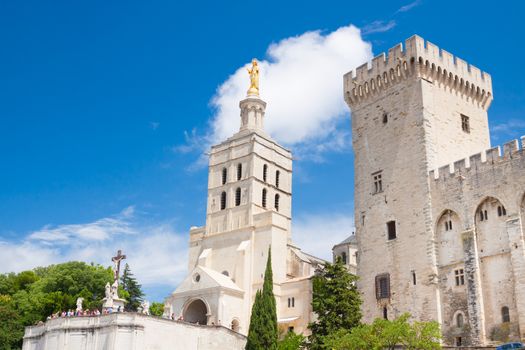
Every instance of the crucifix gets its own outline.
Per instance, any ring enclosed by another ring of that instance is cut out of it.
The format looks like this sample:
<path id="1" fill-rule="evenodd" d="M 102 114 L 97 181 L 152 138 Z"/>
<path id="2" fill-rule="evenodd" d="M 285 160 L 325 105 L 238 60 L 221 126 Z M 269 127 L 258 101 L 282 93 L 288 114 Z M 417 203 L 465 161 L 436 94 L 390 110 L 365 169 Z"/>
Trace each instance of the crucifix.
<path id="1" fill-rule="evenodd" d="M 114 264 L 114 281 L 118 281 L 120 270 L 120 264 L 121 260 L 126 259 L 126 255 L 122 255 L 122 251 L 118 249 L 117 254 L 115 257 L 112 257 L 112 261 Z"/>

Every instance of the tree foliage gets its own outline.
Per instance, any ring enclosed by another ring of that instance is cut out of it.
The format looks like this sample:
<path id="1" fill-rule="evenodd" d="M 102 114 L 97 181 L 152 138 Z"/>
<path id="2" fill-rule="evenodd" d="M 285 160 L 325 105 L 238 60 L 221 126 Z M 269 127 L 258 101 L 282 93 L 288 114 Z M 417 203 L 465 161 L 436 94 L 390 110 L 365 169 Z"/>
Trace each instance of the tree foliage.
<path id="1" fill-rule="evenodd" d="M 310 339 L 310 348 L 315 350 L 324 348 L 324 341 L 326 337 L 332 334 L 344 330 L 349 331 L 353 328 L 359 325 L 361 317 L 361 299 L 356 286 L 357 276 L 350 274 L 339 258 L 334 264 L 326 263 L 313 278 L 313 285 L 312 308 L 317 316 L 317 320 L 308 325 L 312 332 Z"/>
<path id="2" fill-rule="evenodd" d="M 325 345 L 328 349 L 339 350 L 381 350 L 385 349 L 392 350 L 399 346 L 403 346 L 404 349 L 411 350 L 429 350 L 440 349 L 440 335 L 439 324 L 436 322 L 415 322 L 411 324 L 408 322 L 410 315 L 407 313 L 392 321 L 381 319 L 377 319 L 370 325 L 364 324 L 356 327 L 349 331 L 342 329 L 327 336 L 325 340 Z"/>
<path id="3" fill-rule="evenodd" d="M 125 311 L 129 311 L 136 312 L 140 306 L 144 296 L 141 285 L 137 281 L 133 274 L 131 273 L 129 265 L 126 262 L 125 268 L 121 277 L 121 284 L 122 290 L 126 293 L 122 293 L 121 297 L 122 297 L 128 301 L 125 306 Z"/>
<path id="4" fill-rule="evenodd" d="M 111 269 L 79 262 L 66 263 L 37 268 L 31 271 L 24 271 L 17 274 L 13 273 L 0 275 L 0 344 L 6 349 L 21 349 L 24 327 L 45 320 L 50 315 L 57 312 L 76 308 L 76 300 L 79 296 L 84 298 L 84 309 L 100 308 L 101 300 L 104 296 L 104 288 L 106 283 L 112 281 L 112 274 Z"/>
<path id="5" fill-rule="evenodd" d="M 151 315 L 156 316 L 162 316 L 164 311 L 164 304 L 159 302 L 153 302 L 150 307 L 149 310 Z"/>
<path id="6" fill-rule="evenodd" d="M 277 324 L 276 301 L 273 292 L 273 276 L 271 264 L 271 249 L 269 249 L 268 256 L 264 278 L 263 289 L 257 291 L 254 303 L 252 307 L 252 311 L 246 347 L 247 350 L 277 350 L 278 329 Z"/>
<path id="7" fill-rule="evenodd" d="M 297 350 L 301 349 L 305 342 L 305 338 L 303 335 L 294 333 L 293 331 L 289 331 L 291 332 L 287 332 L 283 339 L 279 340 L 277 345 L 277 349 L 280 350 Z"/>

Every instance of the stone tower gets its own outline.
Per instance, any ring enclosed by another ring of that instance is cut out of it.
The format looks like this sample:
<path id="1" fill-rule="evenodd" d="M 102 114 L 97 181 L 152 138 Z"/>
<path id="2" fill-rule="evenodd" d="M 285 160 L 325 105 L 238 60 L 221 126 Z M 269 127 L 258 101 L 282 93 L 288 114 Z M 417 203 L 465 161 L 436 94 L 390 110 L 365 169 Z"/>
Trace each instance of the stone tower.
<path id="1" fill-rule="evenodd" d="M 359 254 L 358 273 L 360 277 L 359 286 L 363 296 L 364 318 L 368 323 L 377 317 L 394 318 L 405 312 L 411 313 L 416 319 L 442 321 L 442 309 L 437 264 L 429 171 L 490 147 L 487 111 L 492 99 L 491 77 L 480 70 L 417 36 L 407 39 L 404 47 L 400 44 L 373 59 L 370 66 L 365 64 L 344 76 L 344 97 L 352 112 L 352 134 L 355 159 L 355 217 Z M 473 317 L 476 312 L 477 305 L 471 311 Z"/>
<path id="2" fill-rule="evenodd" d="M 272 269 L 279 327 L 283 329 L 293 329 L 298 333 L 307 332 L 307 326 L 311 319 L 311 277 L 321 260 L 303 253 L 291 243 L 292 153 L 278 144 L 263 130 L 266 104 L 257 94 L 250 94 L 240 102 L 240 129 L 232 137 L 212 147 L 209 157 L 208 188 L 206 226 L 190 228 L 188 275 L 166 302 L 165 312 L 167 316 L 182 317 L 185 321 L 206 324 L 220 324 L 247 335 L 252 305 L 256 291 L 262 287 L 269 246 L 272 251 Z"/>

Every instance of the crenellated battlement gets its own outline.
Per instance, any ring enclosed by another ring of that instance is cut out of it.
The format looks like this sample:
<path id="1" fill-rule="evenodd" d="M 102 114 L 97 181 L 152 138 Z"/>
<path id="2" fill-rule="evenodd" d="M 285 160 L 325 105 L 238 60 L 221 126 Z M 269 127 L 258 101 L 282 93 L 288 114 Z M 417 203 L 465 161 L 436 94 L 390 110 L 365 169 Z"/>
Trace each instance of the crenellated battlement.
<path id="1" fill-rule="evenodd" d="M 400 43 L 389 50 L 387 56 L 384 52 L 374 58 L 370 62 L 362 65 L 344 75 L 344 87 L 345 101 L 352 107 L 394 85 L 413 76 L 420 77 L 432 82 L 460 93 L 473 101 L 480 103 L 483 108 L 487 109 L 492 99 L 492 84 L 490 75 L 470 64 L 416 35 L 415 35 L 405 41 L 405 45 Z"/>
<path id="2" fill-rule="evenodd" d="M 475 154 L 467 158 L 458 160 L 453 163 L 443 166 L 438 169 L 429 171 L 429 175 L 430 179 L 436 180 L 441 180 L 454 177 L 462 177 L 463 179 L 469 176 L 473 170 L 476 172 L 483 172 L 485 168 L 490 168 L 492 169 L 499 164 L 520 157 L 525 158 L 525 136 L 521 136 L 521 141 L 515 139 L 504 144 L 503 147 L 497 146 L 480 153 Z"/>

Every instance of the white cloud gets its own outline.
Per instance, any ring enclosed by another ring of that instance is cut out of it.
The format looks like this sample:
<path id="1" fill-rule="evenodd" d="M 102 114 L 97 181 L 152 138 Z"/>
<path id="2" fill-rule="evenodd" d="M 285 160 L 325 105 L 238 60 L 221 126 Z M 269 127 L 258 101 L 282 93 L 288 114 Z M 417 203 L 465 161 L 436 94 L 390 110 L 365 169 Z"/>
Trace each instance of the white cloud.
<path id="1" fill-rule="evenodd" d="M 29 235 L 29 239 L 34 240 L 43 241 L 55 244 L 66 244 L 75 239 L 80 240 L 88 240 L 101 241 L 109 238 L 110 236 L 120 234 L 135 234 L 136 232 L 130 225 L 128 220 L 133 217 L 134 211 L 134 207 L 128 207 L 119 214 L 113 217 L 104 218 L 91 223 L 81 224 L 58 225 L 57 227 L 47 226 Z"/>
<path id="2" fill-rule="evenodd" d="M 185 275 L 187 267 L 187 235 L 176 233 L 170 224 L 166 223 L 151 225 L 141 224 L 135 214 L 134 207 L 128 207 L 118 214 L 113 216 L 99 219 L 89 223 L 81 224 L 62 225 L 52 228 L 48 226 L 29 234 L 22 242 L 0 242 L 0 254 L 4 263 L 0 266 L 0 273 L 21 271 L 31 269 L 38 266 L 44 266 L 69 261 L 83 261 L 89 263 L 93 262 L 106 266 L 111 266 L 111 258 L 119 248 L 128 256 L 124 262 L 129 264 L 138 281 L 146 287 L 162 285 L 169 286 L 174 289 Z"/>
<path id="3" fill-rule="evenodd" d="M 342 213 L 327 213 L 323 214 L 303 215 L 295 216 L 292 226 L 292 239 L 295 244 L 305 252 L 326 260 L 331 261 L 332 257 L 331 252 L 334 245 L 339 243 L 351 235 L 352 232 L 355 231 L 353 217 L 351 213 L 346 214 Z"/>
<path id="4" fill-rule="evenodd" d="M 399 8 L 396 12 L 396 13 L 403 12 L 407 12 L 414 8 L 415 7 L 419 5 L 420 5 L 421 1 L 419 0 L 417 0 L 410 3 Z"/>
<path id="5" fill-rule="evenodd" d="M 512 119 L 505 122 L 494 125 L 492 129 L 493 134 L 499 138 L 506 137 L 511 137 L 521 130 L 525 129 L 525 120 L 516 119 Z"/>
<path id="6" fill-rule="evenodd" d="M 279 142 L 289 146 L 296 146 L 310 143 L 321 144 L 327 142 L 339 124 L 346 119 L 349 111 L 343 100 L 342 85 L 343 74 L 372 58 L 371 45 L 363 40 L 359 29 L 351 24 L 328 33 L 317 31 L 310 31 L 295 37 L 290 37 L 270 45 L 267 50 L 267 59 L 260 61 L 260 77 L 261 97 L 268 103 L 266 112 L 265 127 L 266 131 Z M 187 141 L 188 146 L 208 147 L 229 137 L 239 130 L 239 101 L 246 97 L 249 80 L 246 70 L 250 63 L 241 67 L 220 85 L 212 101 L 215 113 L 210 122 L 210 129 L 206 137 L 207 143 Z M 176 151 L 187 152 L 189 147 L 178 147 Z"/>
<path id="7" fill-rule="evenodd" d="M 363 35 L 366 35 L 374 33 L 382 33 L 390 30 L 396 26 L 396 22 L 395 20 L 385 21 L 380 20 L 376 20 L 367 25 L 363 27 L 362 32 L 363 30 Z"/>

